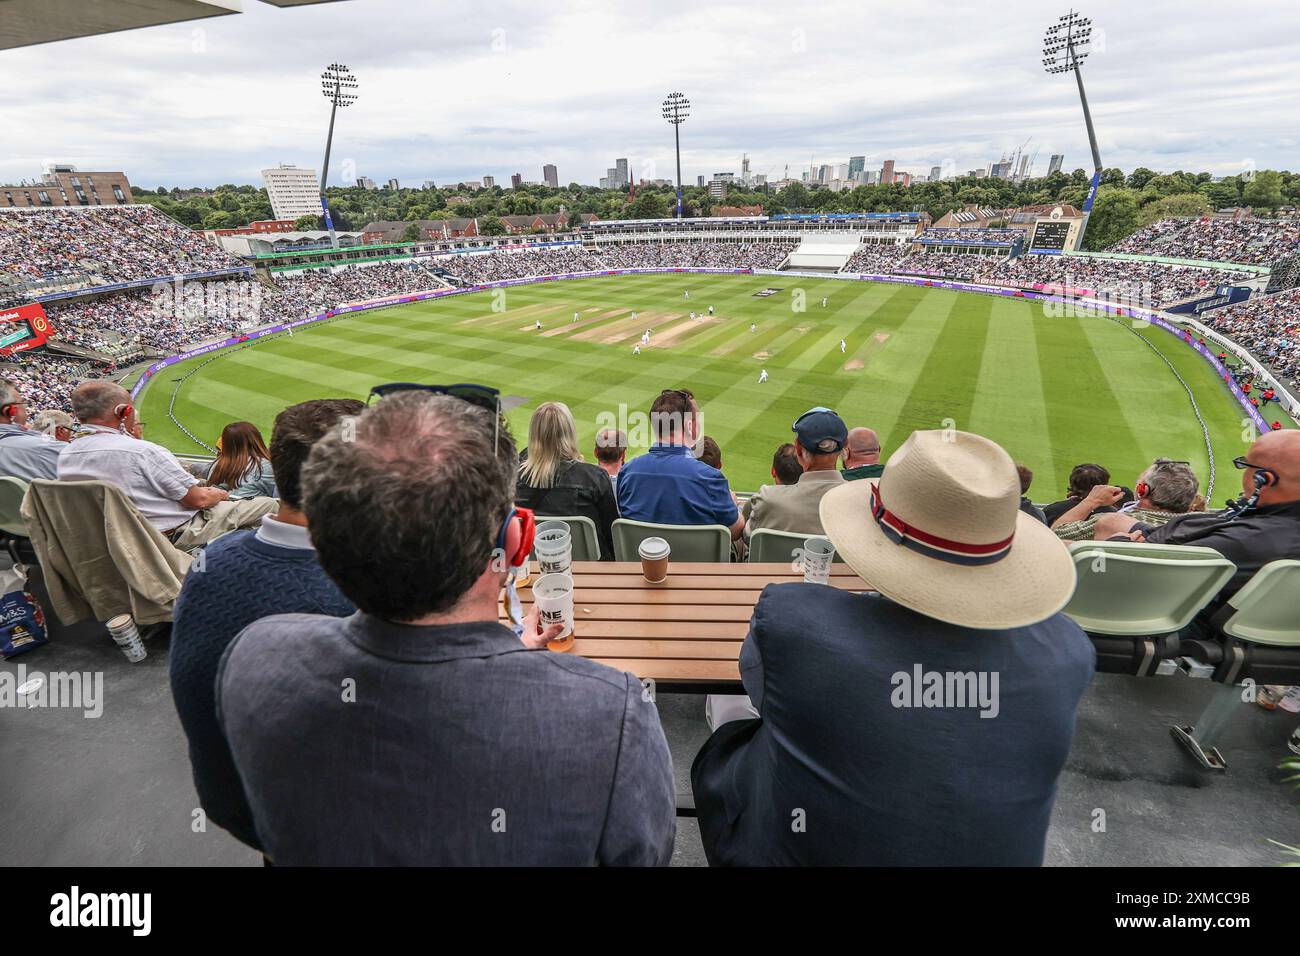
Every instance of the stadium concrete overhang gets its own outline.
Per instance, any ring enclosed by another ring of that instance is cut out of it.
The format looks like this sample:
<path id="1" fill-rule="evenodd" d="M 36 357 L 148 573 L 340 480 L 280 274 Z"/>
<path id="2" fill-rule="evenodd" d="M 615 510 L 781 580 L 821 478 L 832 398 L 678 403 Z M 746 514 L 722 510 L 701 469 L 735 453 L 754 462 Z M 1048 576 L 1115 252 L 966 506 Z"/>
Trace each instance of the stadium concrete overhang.
<path id="1" fill-rule="evenodd" d="M 244 7 L 240 0 L 100 0 L 90 3 L 85 0 L 0 0 L 0 51 L 64 40 L 240 13 Z M 337 0 L 261 0 L 277 7 L 302 6 Z"/>

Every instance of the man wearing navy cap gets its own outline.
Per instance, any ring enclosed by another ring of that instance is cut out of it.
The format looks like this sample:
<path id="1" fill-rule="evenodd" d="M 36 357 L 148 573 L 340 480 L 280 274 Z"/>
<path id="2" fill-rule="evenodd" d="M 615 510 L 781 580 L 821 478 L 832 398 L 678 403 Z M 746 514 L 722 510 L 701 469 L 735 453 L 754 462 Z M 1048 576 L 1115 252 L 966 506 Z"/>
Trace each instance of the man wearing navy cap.
<path id="1" fill-rule="evenodd" d="M 848 431 L 842 419 L 830 409 L 818 407 L 804 413 L 794 424 L 796 454 L 803 471 L 797 483 L 790 485 L 765 485 L 746 503 L 743 516 L 746 520 L 744 534 L 746 539 L 756 530 L 761 528 L 812 535 L 824 533 L 819 511 L 821 499 L 827 492 L 845 481 L 837 468 L 838 459 L 847 439 Z"/>

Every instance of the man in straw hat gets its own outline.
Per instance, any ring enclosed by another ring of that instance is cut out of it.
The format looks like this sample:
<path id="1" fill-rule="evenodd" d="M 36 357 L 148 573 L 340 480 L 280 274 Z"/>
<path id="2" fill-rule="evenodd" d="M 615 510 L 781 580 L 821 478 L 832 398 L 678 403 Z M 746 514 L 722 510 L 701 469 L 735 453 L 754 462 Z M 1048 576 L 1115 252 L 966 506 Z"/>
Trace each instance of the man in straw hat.
<path id="1" fill-rule="evenodd" d="M 1094 671 L 1094 649 L 1081 629 L 1059 612 L 1073 593 L 1076 578 L 1068 551 L 1044 524 L 1019 510 L 1019 480 L 1013 460 L 991 440 L 961 431 L 914 432 L 890 459 L 880 478 L 846 483 L 827 492 L 819 505 L 823 524 L 839 555 L 878 595 L 798 582 L 768 586 L 756 606 L 740 659 L 741 677 L 760 717 L 723 724 L 694 761 L 692 778 L 705 852 L 711 864 L 1040 865 L 1059 774 L 1068 755 L 1078 702 Z"/>

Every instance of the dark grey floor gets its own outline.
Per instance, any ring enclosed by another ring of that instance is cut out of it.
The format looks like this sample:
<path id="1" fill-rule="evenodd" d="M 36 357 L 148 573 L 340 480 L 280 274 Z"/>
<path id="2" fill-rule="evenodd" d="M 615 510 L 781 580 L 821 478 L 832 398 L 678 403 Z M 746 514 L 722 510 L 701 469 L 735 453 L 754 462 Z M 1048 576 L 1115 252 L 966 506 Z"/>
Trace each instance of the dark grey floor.
<path id="1" fill-rule="evenodd" d="M 102 717 L 88 720 L 77 710 L 0 708 L 0 860 L 9 865 L 260 865 L 260 857 L 215 827 L 194 833 L 192 823 L 197 801 L 190 777 L 186 751 L 167 685 L 166 643 L 151 643 L 148 659 L 129 665 L 107 636 L 73 634 L 0 665 L 4 671 L 103 671 L 105 704 Z M 1300 793 L 1286 788 L 1275 765 L 1287 755 L 1286 741 L 1300 717 L 1243 703 L 1221 746 L 1230 768 L 1224 775 L 1198 770 L 1168 735 L 1170 723 L 1190 723 L 1215 689 L 1209 682 L 1180 676 L 1147 680 L 1099 674 L 1083 701 L 1073 751 L 1061 783 L 1046 851 L 1048 865 L 1270 865 L 1282 859 L 1267 838 L 1300 845 Z M 679 792 L 689 792 L 689 764 L 707 735 L 701 696 L 663 695 L 658 705 L 673 752 Z M 694 819 L 681 819 L 673 863 L 684 866 L 705 864 Z M 1105 832 L 1093 832 L 1098 809 L 1105 814 Z"/>

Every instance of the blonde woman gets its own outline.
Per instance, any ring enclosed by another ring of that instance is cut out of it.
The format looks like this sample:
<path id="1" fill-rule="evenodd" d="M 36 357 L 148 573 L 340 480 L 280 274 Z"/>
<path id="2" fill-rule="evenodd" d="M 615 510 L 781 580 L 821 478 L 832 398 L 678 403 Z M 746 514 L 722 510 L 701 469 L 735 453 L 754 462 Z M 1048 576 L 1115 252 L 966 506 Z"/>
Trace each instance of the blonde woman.
<path id="1" fill-rule="evenodd" d="M 618 516 L 617 505 L 608 476 L 599 466 L 584 462 L 579 450 L 576 423 L 569 408 L 564 403 L 548 402 L 538 406 L 529 423 L 526 457 L 520 464 L 515 504 L 532 509 L 539 516 L 585 516 L 595 522 L 602 560 L 613 560 L 612 523 Z"/>

